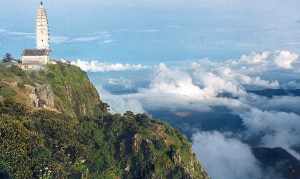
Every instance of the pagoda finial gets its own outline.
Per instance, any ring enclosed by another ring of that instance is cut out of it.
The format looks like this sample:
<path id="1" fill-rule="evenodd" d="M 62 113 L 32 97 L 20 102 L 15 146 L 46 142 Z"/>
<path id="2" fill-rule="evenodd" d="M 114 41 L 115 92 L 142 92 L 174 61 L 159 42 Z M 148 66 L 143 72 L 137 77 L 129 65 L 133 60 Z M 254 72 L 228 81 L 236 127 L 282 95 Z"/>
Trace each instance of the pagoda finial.
<path id="1" fill-rule="evenodd" d="M 40 4 L 40 6 L 43 6 L 43 1 L 41 1 Z"/>

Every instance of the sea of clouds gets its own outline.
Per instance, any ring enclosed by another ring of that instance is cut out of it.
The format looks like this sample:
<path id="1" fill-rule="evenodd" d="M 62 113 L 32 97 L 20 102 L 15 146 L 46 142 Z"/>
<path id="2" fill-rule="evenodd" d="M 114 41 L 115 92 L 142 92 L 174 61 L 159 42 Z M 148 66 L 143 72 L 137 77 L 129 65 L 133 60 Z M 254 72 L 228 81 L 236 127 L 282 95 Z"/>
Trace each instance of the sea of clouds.
<path id="1" fill-rule="evenodd" d="M 296 89 L 300 87 L 300 60 L 298 54 L 288 51 L 276 51 L 274 52 L 268 52 L 254 53 L 242 56 L 238 59 L 232 59 L 223 61 L 219 61 L 206 59 L 190 61 L 168 65 L 163 63 L 152 67 L 152 74 L 147 87 L 136 87 L 136 92 L 128 94 L 115 95 L 102 88 L 99 89 L 103 99 L 110 104 L 114 112 L 124 112 L 127 110 L 131 110 L 135 112 L 146 112 L 149 110 L 161 109 L 163 108 L 172 110 L 183 109 L 202 112 L 206 112 L 211 111 L 213 107 L 223 106 L 229 109 L 241 118 L 245 129 L 239 136 L 218 131 L 205 132 L 201 131 L 196 132 L 192 138 L 194 151 L 207 169 L 212 178 L 236 179 L 245 178 L 259 178 L 268 176 L 260 168 L 257 161 L 251 151 L 250 146 L 243 141 L 255 136 L 259 138 L 259 145 L 266 147 L 281 147 L 287 150 L 295 157 L 300 159 L 300 154 L 296 152 L 293 148 L 300 145 L 300 97 L 287 95 L 283 96 L 275 96 L 271 98 L 260 96 L 250 92 L 250 90 L 275 89 Z M 107 71 L 108 67 L 114 66 L 103 67 L 104 64 L 92 62 L 92 63 L 78 61 L 73 63 L 88 71 Z M 119 64 L 118 70 L 142 70 L 145 68 L 141 65 L 126 65 Z M 270 178 L 275 178 L 270 172 Z M 116 67 L 111 69 L 116 72 Z"/>

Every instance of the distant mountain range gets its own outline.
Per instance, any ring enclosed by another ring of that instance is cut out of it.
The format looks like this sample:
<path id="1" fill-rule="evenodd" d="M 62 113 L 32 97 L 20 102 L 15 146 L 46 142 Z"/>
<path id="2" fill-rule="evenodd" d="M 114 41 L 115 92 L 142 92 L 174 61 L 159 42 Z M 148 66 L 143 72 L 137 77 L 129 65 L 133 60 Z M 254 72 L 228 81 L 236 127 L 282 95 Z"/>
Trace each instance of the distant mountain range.
<path id="1" fill-rule="evenodd" d="M 263 90 L 252 90 L 248 91 L 248 92 L 258 95 L 267 97 L 280 96 L 300 96 L 300 89 L 265 89 Z"/>

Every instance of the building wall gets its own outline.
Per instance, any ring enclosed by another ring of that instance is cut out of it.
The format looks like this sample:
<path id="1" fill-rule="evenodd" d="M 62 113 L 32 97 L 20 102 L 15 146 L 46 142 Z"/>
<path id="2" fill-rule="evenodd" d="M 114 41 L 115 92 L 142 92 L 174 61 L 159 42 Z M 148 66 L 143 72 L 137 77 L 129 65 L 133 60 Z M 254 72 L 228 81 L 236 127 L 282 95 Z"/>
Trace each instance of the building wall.
<path id="1" fill-rule="evenodd" d="M 32 65 L 36 64 L 37 65 L 46 65 L 49 61 L 49 56 L 22 56 L 21 60 L 23 65 L 29 64 Z"/>
<path id="2" fill-rule="evenodd" d="M 31 70 L 35 71 L 44 70 L 45 68 L 45 66 L 43 65 L 24 65 L 22 64 L 18 66 L 20 67 L 20 68 L 24 70 Z"/>

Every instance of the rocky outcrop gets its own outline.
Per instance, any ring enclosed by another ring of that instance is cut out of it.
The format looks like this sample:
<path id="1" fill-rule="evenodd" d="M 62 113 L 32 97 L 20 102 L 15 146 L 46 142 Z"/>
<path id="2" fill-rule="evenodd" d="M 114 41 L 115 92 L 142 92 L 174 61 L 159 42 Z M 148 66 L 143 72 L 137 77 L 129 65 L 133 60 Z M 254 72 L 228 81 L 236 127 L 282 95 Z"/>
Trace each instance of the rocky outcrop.
<path id="1" fill-rule="evenodd" d="M 55 109 L 54 98 L 54 94 L 50 86 L 48 85 L 38 85 L 37 83 L 37 87 L 29 86 L 31 85 L 26 85 L 27 90 L 31 92 L 30 93 L 29 96 L 31 101 L 34 108 L 49 109 Z"/>

